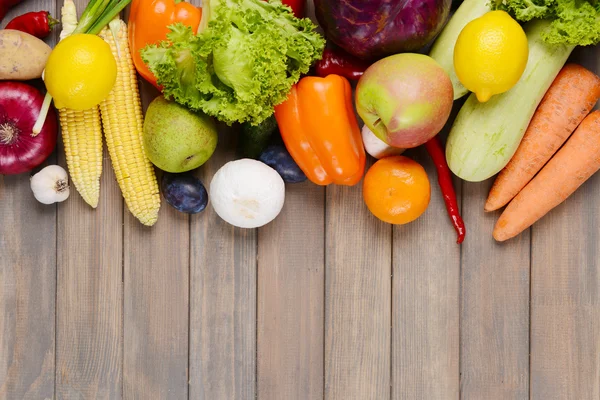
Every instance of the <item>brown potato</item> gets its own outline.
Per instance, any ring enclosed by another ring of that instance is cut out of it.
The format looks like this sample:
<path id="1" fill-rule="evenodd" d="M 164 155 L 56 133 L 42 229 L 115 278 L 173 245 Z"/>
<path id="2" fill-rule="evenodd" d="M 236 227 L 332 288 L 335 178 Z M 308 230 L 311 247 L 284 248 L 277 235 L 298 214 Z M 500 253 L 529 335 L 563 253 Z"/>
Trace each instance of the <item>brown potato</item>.
<path id="1" fill-rule="evenodd" d="M 52 49 L 46 43 L 34 36 L 27 33 L 15 30 L 5 29 L 0 31 L 0 80 L 26 80 L 40 78 Z"/>

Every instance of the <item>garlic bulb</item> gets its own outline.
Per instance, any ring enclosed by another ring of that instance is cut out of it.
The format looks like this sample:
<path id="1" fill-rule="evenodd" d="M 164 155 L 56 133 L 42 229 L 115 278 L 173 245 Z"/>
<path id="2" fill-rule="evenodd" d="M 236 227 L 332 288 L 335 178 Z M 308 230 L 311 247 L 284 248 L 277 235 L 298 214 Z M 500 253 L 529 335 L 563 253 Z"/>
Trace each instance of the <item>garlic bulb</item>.
<path id="1" fill-rule="evenodd" d="M 61 167 L 57 165 L 49 165 L 41 170 L 31 178 L 30 185 L 35 198 L 42 204 L 51 204 L 64 201 L 68 198 L 70 193 L 67 172 Z"/>

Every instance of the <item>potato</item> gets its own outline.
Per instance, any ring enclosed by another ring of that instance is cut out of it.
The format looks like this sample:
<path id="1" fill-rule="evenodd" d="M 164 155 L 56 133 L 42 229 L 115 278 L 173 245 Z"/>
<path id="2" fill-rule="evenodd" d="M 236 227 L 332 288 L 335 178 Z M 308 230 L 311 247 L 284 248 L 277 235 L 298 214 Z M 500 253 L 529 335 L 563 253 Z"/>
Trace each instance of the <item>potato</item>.
<path id="1" fill-rule="evenodd" d="M 6 29 L 0 31 L 0 80 L 27 80 L 40 78 L 52 49 L 46 43 L 34 36 L 27 33 L 15 30 Z"/>

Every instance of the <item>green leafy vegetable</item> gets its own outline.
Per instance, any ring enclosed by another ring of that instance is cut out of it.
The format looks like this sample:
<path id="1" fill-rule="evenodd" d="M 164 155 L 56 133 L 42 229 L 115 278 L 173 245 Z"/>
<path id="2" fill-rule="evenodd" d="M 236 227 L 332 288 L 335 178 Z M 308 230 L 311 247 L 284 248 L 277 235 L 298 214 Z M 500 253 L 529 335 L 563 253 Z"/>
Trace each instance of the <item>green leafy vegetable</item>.
<path id="1" fill-rule="evenodd" d="M 545 19 L 552 20 L 551 27 L 542 34 L 543 40 L 551 44 L 584 45 L 594 45 L 600 42 L 600 0 L 494 0 L 492 5 L 494 9 L 502 9 L 512 14 L 517 20 L 524 21 L 535 19 Z"/>
<path id="2" fill-rule="evenodd" d="M 282 5 L 281 0 L 207 0 L 203 7 L 203 15 L 198 35 L 181 23 L 172 25 L 166 41 L 156 45 L 150 45 L 142 50 L 142 58 L 157 79 L 157 83 L 162 86 L 164 95 L 193 110 L 200 110 L 230 125 L 235 122 L 246 122 L 257 125 L 273 114 L 274 106 L 284 101 L 292 86 L 306 73 L 314 62 L 321 58 L 325 43 L 324 39 L 315 30 L 316 26 L 308 19 L 296 19 L 289 7 Z"/>

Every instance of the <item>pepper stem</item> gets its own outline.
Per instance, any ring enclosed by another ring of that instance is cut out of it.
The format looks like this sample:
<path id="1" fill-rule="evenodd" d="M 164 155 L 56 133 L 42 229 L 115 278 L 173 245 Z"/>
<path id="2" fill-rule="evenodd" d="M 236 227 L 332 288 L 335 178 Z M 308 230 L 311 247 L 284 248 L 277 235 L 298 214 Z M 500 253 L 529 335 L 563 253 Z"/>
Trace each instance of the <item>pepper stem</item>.
<path id="1" fill-rule="evenodd" d="M 55 26 L 61 23 L 60 22 L 59 20 L 52 17 L 50 13 L 47 14 L 48 24 L 49 30 L 52 30 L 54 26 Z"/>
<path id="2" fill-rule="evenodd" d="M 32 130 L 32 137 L 36 137 L 41 131 L 45 122 L 50 105 L 52 101 L 52 96 L 48 93 L 46 93 L 39 115 Z"/>

